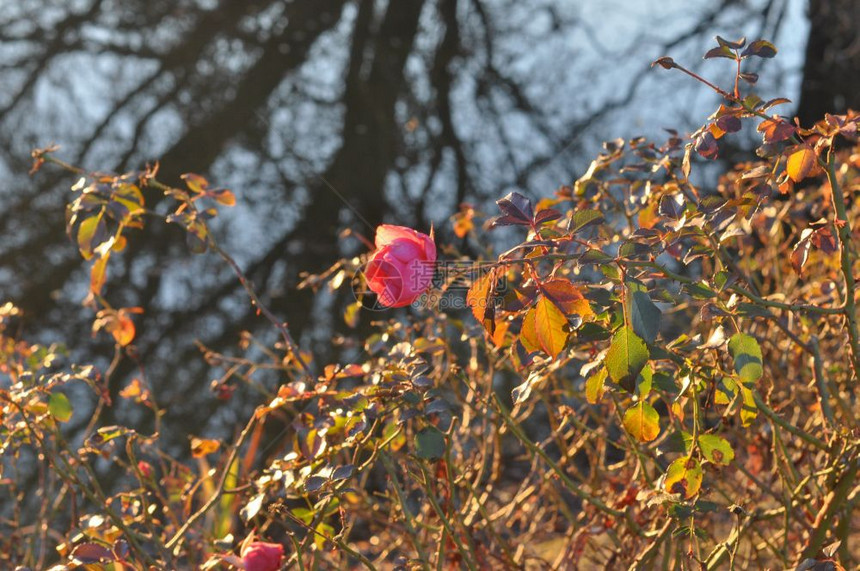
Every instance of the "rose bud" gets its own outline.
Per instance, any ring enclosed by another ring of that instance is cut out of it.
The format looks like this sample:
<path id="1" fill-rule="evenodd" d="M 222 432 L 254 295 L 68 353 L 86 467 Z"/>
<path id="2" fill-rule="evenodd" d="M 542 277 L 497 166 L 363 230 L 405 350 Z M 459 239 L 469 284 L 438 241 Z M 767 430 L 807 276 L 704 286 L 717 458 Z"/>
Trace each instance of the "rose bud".
<path id="1" fill-rule="evenodd" d="M 432 280 L 436 258 L 436 249 L 431 232 L 430 236 L 406 227 L 390 225 L 382 225 L 377 228 L 375 239 L 376 250 L 372 254 L 366 268 L 365 274 L 369 289 L 377 294 L 380 304 L 389 307 L 403 307 L 409 305 L 428 289 Z"/>
<path id="2" fill-rule="evenodd" d="M 242 562 L 246 571 L 278 571 L 281 566 L 281 562 L 284 552 L 283 546 L 279 544 L 255 541 L 244 544 L 241 551 Z"/>
<path id="3" fill-rule="evenodd" d="M 146 478 L 151 478 L 153 474 L 153 469 L 152 465 L 145 461 L 138 461 L 137 467 L 141 474 Z"/>

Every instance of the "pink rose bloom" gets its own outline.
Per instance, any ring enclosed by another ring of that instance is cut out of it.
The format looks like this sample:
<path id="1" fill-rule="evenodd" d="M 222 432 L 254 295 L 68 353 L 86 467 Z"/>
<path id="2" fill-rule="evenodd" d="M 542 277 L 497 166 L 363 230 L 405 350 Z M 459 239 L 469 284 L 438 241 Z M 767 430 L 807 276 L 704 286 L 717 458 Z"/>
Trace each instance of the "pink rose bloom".
<path id="1" fill-rule="evenodd" d="M 255 541 L 242 546 L 241 555 L 245 571 L 277 571 L 281 568 L 281 563 L 284 552 L 283 546 L 278 544 Z"/>
<path id="2" fill-rule="evenodd" d="M 381 225 L 376 229 L 375 243 L 376 249 L 372 254 L 365 271 L 366 278 L 370 290 L 377 294 L 380 304 L 389 307 L 404 307 L 416 300 L 430 285 L 433 275 L 436 258 L 436 249 L 431 232 L 430 236 L 406 227 L 391 225 Z"/>

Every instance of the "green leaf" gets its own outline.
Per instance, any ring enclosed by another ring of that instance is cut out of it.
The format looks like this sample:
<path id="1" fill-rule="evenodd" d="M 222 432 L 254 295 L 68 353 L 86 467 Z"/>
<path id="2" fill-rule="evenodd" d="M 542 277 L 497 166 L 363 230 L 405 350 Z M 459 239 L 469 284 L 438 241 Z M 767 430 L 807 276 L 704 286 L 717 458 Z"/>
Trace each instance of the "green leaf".
<path id="1" fill-rule="evenodd" d="M 682 289 L 695 299 L 708 299 L 716 297 L 719 295 L 703 283 L 696 283 L 692 284 L 684 284 Z"/>
<path id="2" fill-rule="evenodd" d="M 443 457 L 445 453 L 446 447 L 445 439 L 443 433 L 433 426 L 428 426 L 417 433 L 415 439 L 416 448 L 418 457 L 429 460 L 437 460 Z"/>
<path id="3" fill-rule="evenodd" d="M 613 261 L 613 257 L 597 249 L 590 248 L 577 259 L 580 264 L 605 264 Z"/>
<path id="4" fill-rule="evenodd" d="M 567 324 L 567 319 L 558 307 L 545 296 L 541 296 L 535 306 L 535 330 L 539 344 L 545 353 L 554 358 L 562 351 L 566 343 L 568 335 L 564 328 Z"/>
<path id="5" fill-rule="evenodd" d="M 600 367 L 598 371 L 586 379 L 585 392 L 587 401 L 591 404 L 595 404 L 600 401 L 604 393 L 605 388 L 604 387 L 607 376 L 607 371 L 605 367 Z"/>
<path id="6" fill-rule="evenodd" d="M 637 378 L 635 390 L 636 395 L 641 399 L 645 398 L 650 394 L 652 386 L 653 376 L 653 371 L 651 366 L 646 365 L 642 370 L 640 374 Z"/>
<path id="7" fill-rule="evenodd" d="M 723 438 L 716 435 L 705 434 L 699 436 L 698 443 L 703 455 L 707 460 L 716 464 L 729 465 L 734 458 L 734 452 L 729 442 Z"/>
<path id="8" fill-rule="evenodd" d="M 659 414 L 650 404 L 645 401 L 641 401 L 626 411 L 623 418 L 623 424 L 628 433 L 640 442 L 650 442 L 657 438 L 660 432 L 659 419 Z"/>
<path id="9" fill-rule="evenodd" d="M 692 449 L 693 441 L 693 436 L 689 432 L 676 430 L 670 433 L 659 445 L 658 449 L 661 454 L 680 454 L 689 455 Z"/>
<path id="10" fill-rule="evenodd" d="M 66 396 L 60 392 L 56 392 L 51 394 L 49 401 L 48 408 L 51 415 L 57 420 L 61 422 L 65 422 L 69 421 L 73 413 L 73 408 L 70 402 Z"/>
<path id="11" fill-rule="evenodd" d="M 700 489 L 703 477 L 703 472 L 699 461 L 691 457 L 681 457 L 672 462 L 668 468 L 665 479 L 664 485 L 667 492 L 674 494 L 681 494 L 684 499 L 689 499 L 696 495 Z"/>
<path id="12" fill-rule="evenodd" d="M 626 292 L 624 307 L 625 312 L 634 332 L 647 343 L 654 343 L 660 328 L 661 311 L 651 300 L 645 285 L 635 280 L 629 280 L 625 282 Z"/>
<path id="13" fill-rule="evenodd" d="M 624 326 L 617 331 L 613 338 L 605 359 L 606 367 L 611 379 L 629 392 L 633 392 L 636 378 L 649 359 L 648 348 L 642 339 L 638 337 L 630 327 Z"/>
<path id="14" fill-rule="evenodd" d="M 599 211 L 593 210 L 579 210 L 574 213 L 570 221 L 569 228 L 568 228 L 571 234 L 575 234 L 589 226 L 601 222 L 604 217 Z"/>
<path id="15" fill-rule="evenodd" d="M 742 382 L 749 384 L 755 383 L 763 374 L 761 349 L 756 339 L 743 333 L 736 333 L 729 341 L 728 347 L 734 361 L 734 369 Z"/>

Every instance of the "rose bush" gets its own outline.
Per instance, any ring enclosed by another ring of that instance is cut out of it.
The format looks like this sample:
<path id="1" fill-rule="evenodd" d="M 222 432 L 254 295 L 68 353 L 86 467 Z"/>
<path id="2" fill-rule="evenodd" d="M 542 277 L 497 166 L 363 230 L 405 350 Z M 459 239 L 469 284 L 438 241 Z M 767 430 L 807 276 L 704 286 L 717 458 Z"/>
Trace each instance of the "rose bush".
<path id="1" fill-rule="evenodd" d="M 860 217 L 860 114 L 831 115 L 807 129 L 769 110 L 787 101 L 739 93 L 758 76 L 740 73 L 746 58 L 775 56 L 771 43 L 719 40 L 708 55 L 737 61 L 733 92 L 714 86 L 724 103 L 698 132 L 656 143 L 640 138 L 612 141 L 579 179 L 536 202 L 516 190 L 497 202 L 501 215 L 494 218 L 468 206 L 453 220 L 458 237 L 489 244 L 481 230 L 507 225 L 522 241 L 505 252 L 473 261 L 458 293 L 459 269 L 440 281 L 439 295 L 463 295 L 473 314 L 424 310 L 419 318 L 393 311 L 326 365 L 299 347 L 283 318 L 268 309 L 235 262 L 217 243 L 207 222 L 234 199 L 196 175 L 185 175 L 186 190 L 158 181 L 154 169 L 124 175 L 84 174 L 69 210 L 68 229 L 91 268 L 88 305 L 95 310 L 95 326 L 116 341 L 113 364 L 106 370 L 64 363 L 62 347 L 34 345 L 19 338 L 21 312 L 10 304 L 0 305 L 0 489 L 15 501 L 0 504 L 0 567 L 71 568 L 240 569 L 422 569 L 625 568 L 720 569 L 857 567 L 859 560 L 860 453 L 857 384 L 860 374 L 860 325 L 857 314 L 858 234 L 852 223 Z M 246 386 L 264 397 L 230 446 L 209 438 L 191 437 L 190 456 L 168 451 L 158 437 L 164 397 L 153 392 L 134 342 L 136 308 L 113 307 L 122 300 L 106 277 L 110 256 L 121 256 L 130 231 L 143 225 L 150 194 L 176 208 L 165 220 L 183 226 L 193 252 L 215 252 L 234 270 L 253 304 L 281 335 L 277 343 L 244 331 L 238 349 L 226 355 L 204 347 L 204 360 L 221 375 L 213 383 L 212 405 L 219 407 Z M 335 262 L 331 269 L 302 283 L 334 292 L 362 277 L 389 307 L 406 306 L 430 286 L 437 252 L 432 237 L 403 226 L 380 226 L 373 253 Z M 724 138 L 755 121 L 763 142 L 753 158 L 707 183 L 692 183 L 697 156 L 719 159 Z M 66 395 L 73 383 L 88 391 L 100 409 L 114 406 L 108 388 L 125 382 L 117 398 L 151 416 L 155 425 L 108 426 Z M 132 359 L 141 375 L 120 380 L 115 364 Z M 80 175 L 85 172 L 41 150 L 34 156 Z M 655 63 L 707 81 L 668 57 Z M 458 261 L 468 259 L 453 244 L 445 249 Z M 354 327 L 355 313 L 343 312 L 346 325 Z M 22 493 L 36 481 L 40 494 Z M 110 469 L 130 477 L 110 480 Z"/>
<path id="2" fill-rule="evenodd" d="M 391 225 L 381 225 L 376 229 L 375 242 L 376 250 L 372 253 L 365 270 L 365 276 L 369 289 L 377 294 L 379 303 L 387 307 L 403 307 L 412 303 L 429 287 L 432 280 L 434 264 L 436 260 L 436 249 L 433 237 L 406 227 Z"/>

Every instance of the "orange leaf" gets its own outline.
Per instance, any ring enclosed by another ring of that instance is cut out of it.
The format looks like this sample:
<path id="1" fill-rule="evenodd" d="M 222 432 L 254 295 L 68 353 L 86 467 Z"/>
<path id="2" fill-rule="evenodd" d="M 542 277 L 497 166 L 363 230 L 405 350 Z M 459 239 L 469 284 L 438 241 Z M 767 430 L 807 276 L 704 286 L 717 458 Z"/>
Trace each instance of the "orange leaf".
<path id="1" fill-rule="evenodd" d="M 509 322 L 506 320 L 496 320 L 495 325 L 495 330 L 491 338 L 493 342 L 497 347 L 501 347 L 505 345 L 506 334 L 509 328 Z"/>
<path id="2" fill-rule="evenodd" d="M 536 312 L 534 307 L 527 311 L 523 319 L 522 327 L 520 333 L 519 339 L 525 349 L 530 352 L 537 351 L 541 348 L 536 329 L 536 320 L 535 318 Z"/>
<path id="3" fill-rule="evenodd" d="M 180 176 L 185 182 L 187 187 L 193 192 L 198 193 L 206 191 L 209 185 L 208 181 L 203 177 L 197 174 L 191 173 L 187 173 Z"/>
<path id="4" fill-rule="evenodd" d="M 234 206 L 236 202 L 235 196 L 232 191 L 228 190 L 222 190 L 214 193 L 214 197 L 217 202 L 223 205 L 228 206 Z"/>
<path id="5" fill-rule="evenodd" d="M 818 169 L 816 153 L 810 147 L 802 146 L 788 156 L 786 171 L 789 177 L 796 183 L 816 173 Z"/>
<path id="6" fill-rule="evenodd" d="M 495 271 L 491 271 L 477 278 L 469 290 L 466 298 L 467 304 L 471 309 L 476 320 L 482 324 L 490 335 L 494 334 L 495 324 L 494 316 L 495 312 L 493 296 L 496 280 L 496 276 Z"/>
<path id="7" fill-rule="evenodd" d="M 462 205 L 461 207 L 461 211 L 452 216 L 453 226 L 455 234 L 458 238 L 464 238 L 474 227 L 474 218 L 475 212 L 473 208 Z"/>
<path id="8" fill-rule="evenodd" d="M 216 440 L 206 439 L 201 439 L 196 437 L 192 437 L 191 442 L 191 450 L 193 458 L 201 458 L 218 450 L 220 446 L 220 442 Z"/>
<path id="9" fill-rule="evenodd" d="M 135 336 L 135 327 L 133 322 L 123 310 L 121 310 L 117 313 L 117 317 L 108 328 L 111 333 L 118 344 L 122 346 L 127 346 L 132 342 Z"/>

